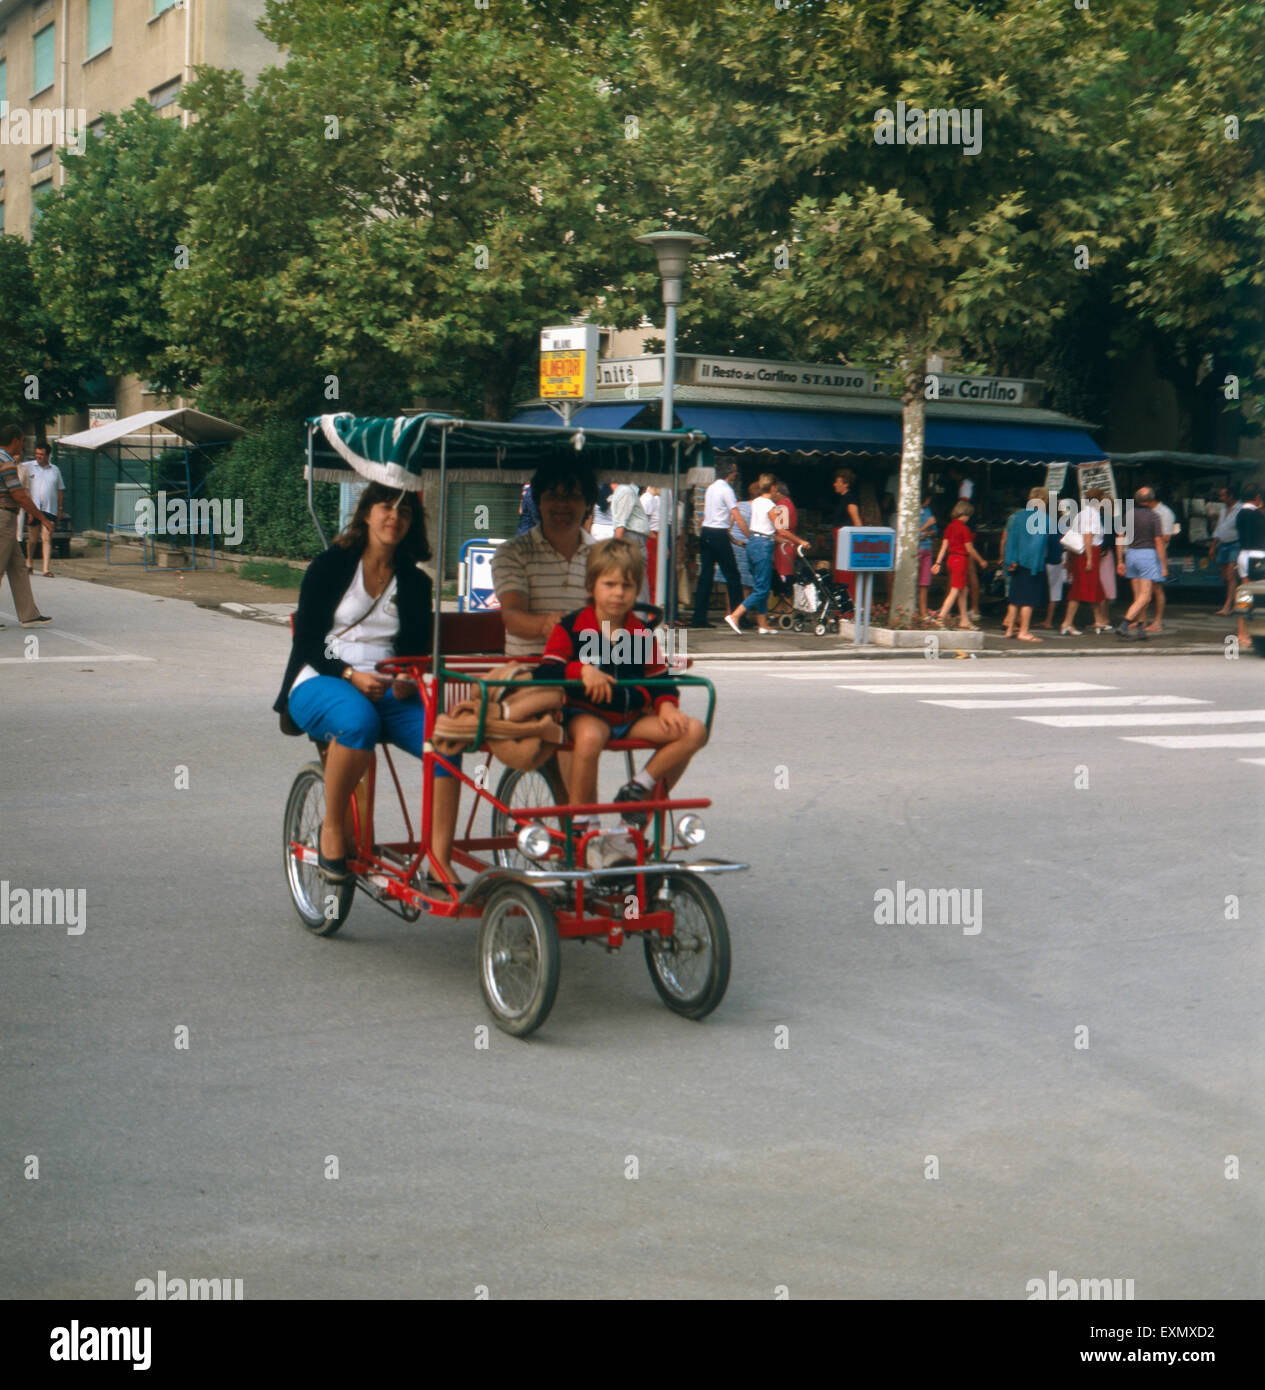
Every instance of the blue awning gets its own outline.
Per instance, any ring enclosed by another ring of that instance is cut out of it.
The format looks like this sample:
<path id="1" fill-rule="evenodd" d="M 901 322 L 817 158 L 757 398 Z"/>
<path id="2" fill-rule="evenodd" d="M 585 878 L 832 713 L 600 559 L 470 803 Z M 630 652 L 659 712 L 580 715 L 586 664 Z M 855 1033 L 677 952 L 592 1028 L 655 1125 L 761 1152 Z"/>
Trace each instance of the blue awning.
<path id="1" fill-rule="evenodd" d="M 681 402 L 675 413 L 685 427 L 706 431 L 717 451 L 855 455 L 899 455 L 901 448 L 901 426 L 899 416 L 864 412 L 734 408 Z M 925 458 L 941 462 L 1013 462 L 1037 464 L 1105 459 L 1104 452 L 1085 431 L 1077 428 L 975 419 L 946 419 L 928 415 L 926 423 Z"/>
<path id="2" fill-rule="evenodd" d="M 572 425 L 596 429 L 620 429 L 647 407 L 646 401 L 627 403 L 596 404 L 585 406 L 574 412 L 571 418 Z M 562 416 L 549 406 L 529 408 L 514 415 L 512 423 L 561 426 Z M 657 415 L 654 427 L 658 428 Z"/>

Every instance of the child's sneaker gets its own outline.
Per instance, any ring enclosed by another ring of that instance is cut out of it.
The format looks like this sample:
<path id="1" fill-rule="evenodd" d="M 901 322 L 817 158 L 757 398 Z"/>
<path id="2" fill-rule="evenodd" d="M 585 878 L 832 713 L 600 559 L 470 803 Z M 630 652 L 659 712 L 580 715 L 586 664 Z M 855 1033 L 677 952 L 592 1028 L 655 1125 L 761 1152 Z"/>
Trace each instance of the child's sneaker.
<path id="1" fill-rule="evenodd" d="M 637 848 L 629 833 L 621 830 L 605 830 L 588 842 L 586 853 L 587 868 L 607 868 L 625 864 L 636 864 Z"/>
<path id="2" fill-rule="evenodd" d="M 622 786 L 613 799 L 615 803 L 644 801 L 653 799 L 652 792 L 633 780 Z M 628 810 L 621 813 L 621 817 L 624 822 L 638 828 L 645 828 L 649 818 L 647 813 L 634 810 Z"/>

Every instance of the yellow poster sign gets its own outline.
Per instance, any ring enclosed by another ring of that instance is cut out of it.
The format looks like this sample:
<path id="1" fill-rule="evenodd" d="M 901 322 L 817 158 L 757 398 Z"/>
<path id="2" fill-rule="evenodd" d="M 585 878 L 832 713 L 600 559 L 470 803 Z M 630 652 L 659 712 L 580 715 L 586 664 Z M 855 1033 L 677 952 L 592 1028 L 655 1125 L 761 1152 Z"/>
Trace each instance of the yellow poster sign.
<path id="1" fill-rule="evenodd" d="M 583 399 L 585 395 L 587 358 L 586 351 L 568 350 L 542 352 L 540 356 L 540 397 L 548 399 Z"/>

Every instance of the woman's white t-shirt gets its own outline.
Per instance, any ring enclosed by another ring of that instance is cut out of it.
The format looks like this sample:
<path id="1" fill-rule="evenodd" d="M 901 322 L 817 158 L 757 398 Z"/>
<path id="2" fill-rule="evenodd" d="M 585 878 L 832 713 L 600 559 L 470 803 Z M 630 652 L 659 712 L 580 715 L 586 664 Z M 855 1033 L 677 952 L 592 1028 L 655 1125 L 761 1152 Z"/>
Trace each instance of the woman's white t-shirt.
<path id="1" fill-rule="evenodd" d="M 761 535 L 771 537 L 776 533 L 771 518 L 771 514 L 776 504 L 767 495 L 752 500 L 751 507 L 750 529 L 753 535 Z"/>
<path id="2" fill-rule="evenodd" d="M 357 566 L 354 577 L 335 611 L 333 627 L 326 636 L 326 649 L 344 665 L 359 671 L 372 672 L 377 662 L 391 657 L 400 625 L 396 601 L 396 579 L 393 574 L 376 602 L 365 588 L 362 561 Z M 319 674 L 312 666 L 304 665 L 293 682 L 292 689 Z"/>

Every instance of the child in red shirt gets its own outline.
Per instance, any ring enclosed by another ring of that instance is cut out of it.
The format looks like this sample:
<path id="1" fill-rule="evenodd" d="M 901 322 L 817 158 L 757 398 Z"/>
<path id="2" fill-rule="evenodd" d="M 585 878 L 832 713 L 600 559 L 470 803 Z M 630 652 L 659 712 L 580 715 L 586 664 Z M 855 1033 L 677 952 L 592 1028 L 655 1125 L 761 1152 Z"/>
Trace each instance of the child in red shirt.
<path id="1" fill-rule="evenodd" d="M 651 632 L 631 611 L 645 573 L 641 549 L 627 540 L 614 538 L 597 543 L 589 552 L 585 579 L 591 604 L 562 618 L 553 630 L 535 674 L 539 680 L 567 679 L 563 716 L 573 747 L 568 792 L 572 805 L 596 801 L 598 761 L 610 738 L 632 738 L 659 745 L 641 773 L 620 789 L 613 800 L 633 803 L 651 799 L 659 779 L 671 790 L 684 772 L 693 755 L 707 739 L 703 722 L 680 711 L 676 687 L 618 687 L 613 682 L 661 677 L 668 671 Z M 626 823 L 643 828 L 648 813 L 631 809 L 621 814 Z"/>
<path id="2" fill-rule="evenodd" d="M 973 514 L 973 505 L 963 499 L 953 507 L 936 562 L 932 567 L 932 574 L 938 574 L 947 550 L 948 556 L 949 591 L 937 618 L 938 625 L 943 625 L 950 613 L 955 601 L 959 603 L 960 617 L 959 627 L 964 630 L 979 631 L 969 620 L 966 602 L 966 591 L 968 575 L 968 557 L 973 558 L 982 570 L 989 567 L 973 546 L 973 535 L 965 520 Z"/>

